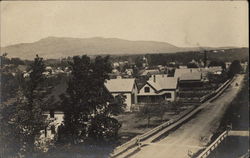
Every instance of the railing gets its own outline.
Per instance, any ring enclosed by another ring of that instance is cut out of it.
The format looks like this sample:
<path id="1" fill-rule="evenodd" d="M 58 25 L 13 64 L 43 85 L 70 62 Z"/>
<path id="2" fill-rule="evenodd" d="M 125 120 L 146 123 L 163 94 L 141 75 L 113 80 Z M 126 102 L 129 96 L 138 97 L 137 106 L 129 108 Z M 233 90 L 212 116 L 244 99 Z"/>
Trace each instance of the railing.
<path id="1" fill-rule="evenodd" d="M 215 148 L 216 150 L 216 148 L 228 135 L 228 130 L 224 132 L 214 141 L 214 142 L 201 153 L 197 158 L 206 158 Z"/>
<path id="2" fill-rule="evenodd" d="M 158 132 L 174 123 L 175 123 L 180 120 L 184 117 L 188 115 L 190 113 L 194 113 L 191 115 L 193 115 L 200 110 L 198 109 L 196 108 L 197 107 L 193 108 L 188 111 L 187 111 L 178 117 L 174 119 L 172 119 L 162 124 L 147 132 L 141 135 L 137 136 L 133 138 L 129 141 L 115 148 L 110 156 L 111 157 L 113 158 L 116 157 L 121 154 L 134 147 L 137 145 L 138 141 L 142 141 L 148 138 Z M 216 90 L 211 94 L 204 97 L 203 102 L 201 103 L 203 103 L 208 100 L 210 100 L 208 101 L 214 100 L 218 97 L 217 94 L 221 93 L 232 83 L 234 79 L 232 80 L 228 80 L 224 83 Z M 185 118 L 188 119 L 192 116 Z M 182 120 L 181 123 L 183 122 Z"/>
<path id="3" fill-rule="evenodd" d="M 203 103 L 210 99 L 211 99 L 210 102 L 214 100 L 221 94 L 222 94 L 225 89 L 228 88 L 229 85 L 233 82 L 235 78 L 231 79 L 230 79 L 225 82 L 218 88 L 214 91 L 202 97 L 201 96 L 200 103 Z"/>

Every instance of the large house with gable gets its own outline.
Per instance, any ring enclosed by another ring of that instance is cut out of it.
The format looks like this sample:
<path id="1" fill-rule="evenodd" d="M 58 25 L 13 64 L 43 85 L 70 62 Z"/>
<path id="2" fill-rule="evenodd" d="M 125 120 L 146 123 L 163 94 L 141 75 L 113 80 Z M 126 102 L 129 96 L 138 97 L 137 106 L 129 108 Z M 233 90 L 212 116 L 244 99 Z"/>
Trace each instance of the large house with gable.
<path id="1" fill-rule="evenodd" d="M 138 103 L 158 103 L 158 102 L 163 100 L 170 101 L 175 101 L 176 97 L 177 88 L 178 86 L 178 82 L 177 78 L 173 77 L 167 77 L 167 75 L 166 74 L 162 74 L 160 75 L 153 75 L 139 91 L 138 94 Z"/>
<path id="2" fill-rule="evenodd" d="M 114 96 L 116 96 L 120 94 L 123 94 L 125 97 L 126 111 L 131 111 L 131 107 L 136 104 L 137 104 L 137 95 L 138 91 L 136 83 L 134 78 L 118 78 L 116 79 L 111 79 L 106 81 L 105 85 L 109 92 Z"/>

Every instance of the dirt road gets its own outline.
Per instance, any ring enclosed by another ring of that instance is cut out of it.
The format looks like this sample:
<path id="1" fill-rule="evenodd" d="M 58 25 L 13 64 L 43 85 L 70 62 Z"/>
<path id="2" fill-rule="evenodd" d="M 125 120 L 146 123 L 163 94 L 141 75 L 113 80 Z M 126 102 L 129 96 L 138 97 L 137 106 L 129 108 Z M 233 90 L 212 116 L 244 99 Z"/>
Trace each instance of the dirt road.
<path id="1" fill-rule="evenodd" d="M 201 149 L 201 148 L 205 147 L 210 140 L 213 134 L 219 125 L 221 119 L 225 111 L 230 103 L 234 98 L 239 91 L 242 85 L 243 75 L 239 75 L 227 90 L 217 99 L 213 102 L 204 104 L 204 109 L 194 118 L 183 125 L 175 131 L 171 133 L 166 137 L 155 143 L 151 143 L 147 146 L 143 147 L 139 152 L 131 156 L 133 158 L 189 158 L 188 153 L 195 153 Z M 236 83 L 239 83 L 239 86 L 236 86 Z"/>

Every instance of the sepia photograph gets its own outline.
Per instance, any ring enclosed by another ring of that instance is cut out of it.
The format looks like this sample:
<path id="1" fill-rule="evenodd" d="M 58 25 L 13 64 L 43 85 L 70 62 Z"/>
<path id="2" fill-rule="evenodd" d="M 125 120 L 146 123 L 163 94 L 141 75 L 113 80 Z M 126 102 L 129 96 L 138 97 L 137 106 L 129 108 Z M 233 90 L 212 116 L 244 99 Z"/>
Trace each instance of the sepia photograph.
<path id="1" fill-rule="evenodd" d="M 89 0 L 84 1 L 76 0 L 65 1 L 57 0 L 40 1 L 2 0 L 0 6 L 0 158 L 249 158 L 249 152 L 249 13 L 248 2 L 244 0 L 211 0 L 194 1 L 190 0 L 162 0 L 156 1 L 144 0 L 105 0 L 101 1 Z"/>

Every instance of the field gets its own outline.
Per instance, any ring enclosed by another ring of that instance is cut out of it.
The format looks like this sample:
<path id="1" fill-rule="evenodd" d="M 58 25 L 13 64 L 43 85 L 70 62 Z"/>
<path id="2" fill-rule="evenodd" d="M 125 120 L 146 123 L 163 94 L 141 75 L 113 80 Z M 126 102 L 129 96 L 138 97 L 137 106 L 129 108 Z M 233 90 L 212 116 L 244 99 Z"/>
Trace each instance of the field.
<path id="1" fill-rule="evenodd" d="M 116 117 L 118 120 L 122 125 L 122 126 L 119 130 L 119 142 L 122 143 L 123 143 L 131 139 L 137 135 L 143 134 L 144 133 L 167 121 L 171 119 L 173 119 L 177 117 L 186 111 L 193 107 L 194 106 L 186 106 L 181 108 L 179 113 L 171 112 L 172 111 L 166 112 L 165 112 L 162 118 L 162 121 L 160 116 L 155 116 L 150 119 L 150 123 L 148 127 L 147 122 L 148 121 L 147 118 L 143 118 L 137 115 L 138 114 L 134 112 L 132 113 L 128 113 L 122 114 Z"/>

